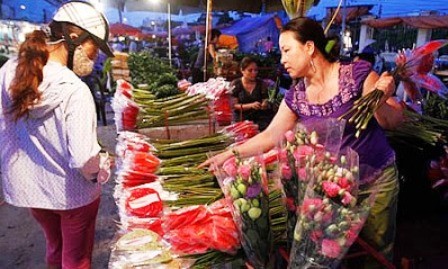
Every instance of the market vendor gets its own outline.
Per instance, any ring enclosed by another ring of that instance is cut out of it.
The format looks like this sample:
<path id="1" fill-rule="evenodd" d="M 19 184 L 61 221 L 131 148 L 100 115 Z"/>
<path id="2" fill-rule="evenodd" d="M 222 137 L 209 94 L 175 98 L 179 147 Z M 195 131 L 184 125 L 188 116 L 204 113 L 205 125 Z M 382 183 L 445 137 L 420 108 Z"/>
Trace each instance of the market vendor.
<path id="1" fill-rule="evenodd" d="M 259 126 L 259 130 L 262 131 L 268 126 L 272 119 L 274 114 L 272 109 L 268 101 L 268 89 L 264 82 L 258 76 L 258 66 L 256 60 L 250 57 L 246 57 L 242 59 L 240 66 L 242 75 L 241 78 L 236 79 L 232 82 L 233 90 L 232 94 L 233 98 L 234 118 L 236 121 L 251 120 Z"/>
<path id="2" fill-rule="evenodd" d="M 199 49 L 197 57 L 192 70 L 192 77 L 193 83 L 202 82 L 204 81 L 204 73 L 206 70 L 204 69 L 205 53 L 204 49 L 205 50 L 204 46 L 203 46 Z M 208 42 L 207 49 L 207 65 L 213 62 L 216 57 L 216 45 L 218 42 L 220 35 L 221 37 L 221 33 L 222 32 L 217 29 L 213 29 L 211 30 L 210 41 Z"/>
<path id="3" fill-rule="evenodd" d="M 359 202 L 367 198 L 372 192 L 376 193 L 376 198 L 360 236 L 370 245 L 391 261 L 395 234 L 398 191 L 398 175 L 395 163 L 395 154 L 388 142 L 383 129 L 393 129 L 403 121 L 402 107 L 392 96 L 395 89 L 393 77 L 386 72 L 380 76 L 372 70 L 370 63 L 362 60 L 350 63 L 339 62 L 337 45 L 332 42 L 325 36 L 322 26 L 312 19 L 300 17 L 289 21 L 282 29 L 279 41 L 282 56 L 281 61 L 291 78 L 297 79 L 296 85 L 287 92 L 274 119 L 267 129 L 244 143 L 214 156 L 203 163 L 199 167 L 211 165 L 211 169 L 220 166 L 237 152 L 241 158 L 254 155 L 261 151 L 266 152 L 273 148 L 281 142 L 286 132 L 293 129 L 298 122 L 305 124 L 330 118 L 338 118 L 352 108 L 355 101 L 376 89 L 380 90 L 384 94 L 379 107 L 374 114 L 366 129 L 356 138 L 357 129 L 351 124 L 346 125 L 342 139 L 343 143 L 342 148 L 350 147 L 359 154 L 360 172 L 360 187 Z M 366 263 L 356 268 L 385 268 L 369 257 Z"/>

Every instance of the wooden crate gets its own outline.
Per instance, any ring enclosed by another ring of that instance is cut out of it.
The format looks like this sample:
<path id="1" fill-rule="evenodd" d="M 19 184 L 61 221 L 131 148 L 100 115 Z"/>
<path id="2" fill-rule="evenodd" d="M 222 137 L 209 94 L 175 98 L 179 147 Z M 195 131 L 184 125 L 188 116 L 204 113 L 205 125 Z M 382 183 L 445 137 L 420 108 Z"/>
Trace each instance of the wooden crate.
<path id="1" fill-rule="evenodd" d="M 213 125 L 205 124 L 189 124 L 187 125 L 183 125 L 162 127 L 146 128 L 138 130 L 138 132 L 147 136 L 152 139 L 167 139 L 181 141 L 198 138 L 214 134 L 217 131 Z"/>

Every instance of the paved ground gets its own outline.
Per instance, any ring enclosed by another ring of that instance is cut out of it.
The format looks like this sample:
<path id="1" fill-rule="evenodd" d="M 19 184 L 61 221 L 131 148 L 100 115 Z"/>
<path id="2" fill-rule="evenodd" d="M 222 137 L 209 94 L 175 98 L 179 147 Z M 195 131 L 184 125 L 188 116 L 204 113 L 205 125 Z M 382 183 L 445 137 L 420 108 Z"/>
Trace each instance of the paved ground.
<path id="1" fill-rule="evenodd" d="M 413 266 L 409 269 L 437 269 L 448 268 L 448 215 L 447 206 L 440 203 L 439 197 L 426 186 L 424 181 L 408 182 L 402 182 L 401 188 L 396 246 L 395 250 L 398 264 L 402 257 L 409 258 Z M 44 239 L 39 227 L 29 215 L 28 210 L 4 204 L 0 206 L 0 269 L 36 269 L 45 268 L 44 258 L 45 248 Z M 112 180 L 104 186 L 96 229 L 96 237 L 93 261 L 93 269 L 107 268 L 110 252 L 111 243 L 113 242 L 116 229 L 115 223 L 118 219 L 116 212 L 116 207 L 112 196 L 114 184 Z M 110 121 L 108 126 L 98 126 L 98 135 L 101 142 L 107 149 L 113 152 L 115 143 L 116 134 L 114 124 Z M 113 118 L 109 112 L 108 117 Z"/>

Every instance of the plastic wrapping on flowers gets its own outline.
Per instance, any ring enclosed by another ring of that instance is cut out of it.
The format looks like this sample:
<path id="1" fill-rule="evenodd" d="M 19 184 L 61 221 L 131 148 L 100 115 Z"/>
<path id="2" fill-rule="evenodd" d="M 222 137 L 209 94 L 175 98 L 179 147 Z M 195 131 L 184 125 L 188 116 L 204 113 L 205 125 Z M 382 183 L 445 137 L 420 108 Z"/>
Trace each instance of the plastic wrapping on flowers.
<path id="1" fill-rule="evenodd" d="M 327 119 L 325 120 L 315 121 L 297 125 L 295 129 L 285 133 L 285 139 L 279 146 L 279 172 L 286 197 L 286 207 L 288 212 L 287 225 L 286 231 L 288 240 L 288 250 L 293 240 L 293 234 L 297 219 L 297 207 L 303 199 L 307 184 L 313 177 L 313 173 L 310 173 L 311 165 L 323 158 L 325 154 L 330 154 L 337 155 L 341 146 L 342 136 L 345 125 L 345 121 L 339 121 L 335 119 Z"/>
<path id="2" fill-rule="evenodd" d="M 114 95 L 111 105 L 114 111 L 114 115 L 117 131 L 132 130 L 136 128 L 137 121 L 137 117 L 140 109 L 138 105 L 132 100 L 132 94 L 133 86 L 129 83 L 123 80 L 117 80 L 117 89 Z"/>
<path id="3" fill-rule="evenodd" d="M 210 78 L 207 82 L 197 83 L 190 86 L 188 88 L 186 91 L 188 95 L 192 95 L 201 94 L 205 95 L 207 99 L 211 100 L 211 106 L 214 114 L 214 118 L 219 126 L 225 126 L 231 124 L 233 116 L 232 110 L 232 105 L 230 93 L 232 89 L 229 82 L 221 77 L 216 78 Z"/>
<path id="4" fill-rule="evenodd" d="M 298 207 L 298 218 L 295 229 L 293 245 L 290 256 L 290 268 L 335 268 L 353 243 L 363 226 L 375 197 L 375 192 L 368 198 L 358 203 L 358 185 L 359 165 L 358 155 L 353 151 L 349 149 L 343 155 L 335 156 L 326 151 L 320 158 L 317 153 L 307 159 L 309 168 L 306 172 L 312 174 L 312 178 L 308 183 L 304 197 Z"/>
<path id="5" fill-rule="evenodd" d="M 233 211 L 233 216 L 239 232 L 242 247 L 249 263 L 255 268 L 268 268 L 272 249 L 272 236 L 269 209 L 268 180 L 261 156 L 241 160 L 237 154 L 236 156 L 225 161 L 221 173 L 217 173 L 217 177 L 223 190 L 225 197 Z"/>
<path id="6" fill-rule="evenodd" d="M 108 268 L 114 269 L 137 268 L 157 269 L 180 268 L 189 268 L 194 261 L 186 259 L 182 259 L 172 256 L 169 249 L 171 247 L 159 235 L 149 230 L 136 228 L 117 237 L 116 242 L 110 256 Z"/>
<path id="7" fill-rule="evenodd" d="M 203 254 L 209 251 L 214 250 L 231 254 L 235 254 L 240 245 L 237 229 L 232 217 L 230 208 L 226 207 L 225 200 L 220 200 L 208 206 L 204 205 L 193 206 L 180 209 L 164 215 L 163 220 L 163 227 L 165 231 L 164 238 L 169 241 L 174 252 L 182 255 L 189 254 Z"/>

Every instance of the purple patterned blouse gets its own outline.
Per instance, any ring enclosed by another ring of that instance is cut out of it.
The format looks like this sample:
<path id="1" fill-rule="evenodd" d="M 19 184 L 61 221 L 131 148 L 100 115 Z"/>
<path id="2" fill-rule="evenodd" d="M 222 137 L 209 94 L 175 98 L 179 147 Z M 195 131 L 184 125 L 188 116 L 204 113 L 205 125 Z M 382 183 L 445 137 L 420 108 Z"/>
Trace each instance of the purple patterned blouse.
<path id="1" fill-rule="evenodd" d="M 351 63 L 341 63 L 339 71 L 339 93 L 327 102 L 323 104 L 313 104 L 308 101 L 306 95 L 304 81 L 300 80 L 296 86 L 287 91 L 285 97 L 285 101 L 289 108 L 298 116 L 301 123 L 305 124 L 327 118 L 337 118 L 349 110 L 353 105 L 354 101 L 361 97 L 363 83 L 367 77 L 371 70 L 371 64 L 363 60 Z M 354 125 L 347 123 L 343 135 L 342 148 L 350 147 L 359 154 L 361 177 L 361 183 L 366 183 L 375 179 L 384 169 L 395 161 L 395 155 L 393 150 L 388 143 L 387 139 L 383 130 L 379 125 L 375 118 L 372 118 L 366 129 L 361 133 L 359 138 L 355 137 L 356 130 Z"/>

